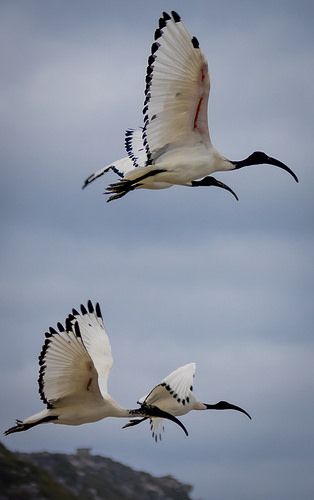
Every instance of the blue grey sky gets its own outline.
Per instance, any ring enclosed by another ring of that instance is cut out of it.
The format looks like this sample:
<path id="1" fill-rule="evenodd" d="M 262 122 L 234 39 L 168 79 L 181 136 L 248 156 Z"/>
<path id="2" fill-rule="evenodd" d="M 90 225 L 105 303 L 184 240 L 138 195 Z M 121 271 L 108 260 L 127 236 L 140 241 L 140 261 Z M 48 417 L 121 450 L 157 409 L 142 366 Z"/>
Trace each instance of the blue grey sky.
<path id="1" fill-rule="evenodd" d="M 114 419 L 75 428 L 49 425 L 2 439 L 9 448 L 26 451 L 41 450 L 72 452 L 76 447 L 89 446 L 96 452 L 158 475 L 169 473 L 194 486 L 194 498 L 206 500 L 309 500 L 313 498 L 314 441 L 313 436 L 314 395 L 313 288 L 313 142 L 314 112 L 313 1 L 267 1 L 144 1 L 2 1 L 0 5 L 1 109 L 1 310 L 1 429 L 5 430 L 17 418 L 24 418 L 42 408 L 37 391 L 37 360 L 45 330 L 89 298 L 100 301 L 111 340 L 115 363 L 110 376 L 110 393 L 123 405 L 133 408 L 137 400 L 174 368 L 191 361 L 197 362 L 195 391 L 207 403 L 224 399 L 244 407 L 254 416 L 252 421 L 234 412 L 193 412 L 182 419 L 190 434 L 187 439 L 179 428 L 167 423 L 163 442 L 155 445 L 146 426 L 121 431 L 122 420 Z M 139 191 L 106 205 L 103 187 L 115 177 L 108 175 L 81 192 L 84 177 L 124 154 L 124 129 L 141 125 L 145 68 L 154 30 L 162 10 L 178 10 L 191 33 L 197 36 L 208 61 L 211 78 L 209 117 L 212 140 L 218 150 L 231 159 L 242 159 L 255 150 L 264 151 L 289 165 L 301 179 L 298 185 L 284 171 L 263 165 L 215 176 L 232 187 L 240 197 L 239 203 L 223 190 L 175 188 L 158 192 Z"/>

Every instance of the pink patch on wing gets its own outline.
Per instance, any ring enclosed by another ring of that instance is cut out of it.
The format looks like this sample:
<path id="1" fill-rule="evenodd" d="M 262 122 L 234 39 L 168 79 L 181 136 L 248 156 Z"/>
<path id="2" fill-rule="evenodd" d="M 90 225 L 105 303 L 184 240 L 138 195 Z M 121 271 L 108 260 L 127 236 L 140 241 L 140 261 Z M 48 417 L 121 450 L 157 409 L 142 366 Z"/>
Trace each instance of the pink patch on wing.
<path id="1" fill-rule="evenodd" d="M 194 120 L 194 126 L 193 126 L 195 130 L 197 127 L 197 123 L 198 117 L 200 110 L 201 105 L 203 98 L 204 97 L 201 97 L 198 103 L 198 104 Z"/>

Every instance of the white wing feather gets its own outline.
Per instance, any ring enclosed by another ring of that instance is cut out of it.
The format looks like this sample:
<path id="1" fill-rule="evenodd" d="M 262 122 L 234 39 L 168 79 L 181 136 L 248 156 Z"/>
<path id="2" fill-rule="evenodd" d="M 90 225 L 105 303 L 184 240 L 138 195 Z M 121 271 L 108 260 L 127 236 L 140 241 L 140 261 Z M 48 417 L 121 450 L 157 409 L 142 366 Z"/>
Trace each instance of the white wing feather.
<path id="1" fill-rule="evenodd" d="M 194 401 L 194 397 L 192 393 L 193 389 L 193 380 L 195 375 L 196 365 L 195 363 L 190 363 L 176 369 L 163 379 L 161 383 L 154 387 L 149 394 L 140 399 L 138 403 L 143 403 L 155 406 L 176 416 L 187 413 Z M 163 419 L 159 418 L 150 418 L 152 435 L 155 440 L 161 439 L 161 431 L 163 431 Z"/>
<path id="2" fill-rule="evenodd" d="M 59 331 L 52 328 L 46 334 L 46 339 L 39 358 L 40 369 L 38 381 L 40 397 L 47 406 L 49 408 L 61 406 L 65 404 L 76 403 L 80 402 L 88 404 L 91 399 L 101 399 L 101 395 L 98 384 L 98 374 L 95 368 L 93 361 L 85 348 L 80 335 L 68 324 L 67 330 L 59 323 L 58 325 Z"/>
<path id="3" fill-rule="evenodd" d="M 88 301 L 88 310 L 81 304 L 81 314 L 74 310 L 70 318 L 71 323 L 75 325 L 77 323 L 82 339 L 83 344 L 92 361 L 98 376 L 98 382 L 101 393 L 105 398 L 108 394 L 108 378 L 113 362 L 110 341 L 104 325 L 99 305 L 98 302 L 95 308 L 91 302 L 92 301 Z"/>
<path id="4" fill-rule="evenodd" d="M 207 109 L 210 86 L 207 61 L 200 49 L 196 37 L 192 38 L 177 14 L 173 12 L 171 17 L 165 13 L 159 22 L 160 28 L 155 31 L 155 41 L 152 46 L 151 55 L 148 60 L 148 65 L 146 79 L 146 97 L 143 110 L 144 116 L 144 124 L 143 137 L 149 161 L 154 162 L 166 149 L 169 144 L 173 148 L 176 143 L 180 144 L 200 141 L 210 144 L 207 114 Z"/>

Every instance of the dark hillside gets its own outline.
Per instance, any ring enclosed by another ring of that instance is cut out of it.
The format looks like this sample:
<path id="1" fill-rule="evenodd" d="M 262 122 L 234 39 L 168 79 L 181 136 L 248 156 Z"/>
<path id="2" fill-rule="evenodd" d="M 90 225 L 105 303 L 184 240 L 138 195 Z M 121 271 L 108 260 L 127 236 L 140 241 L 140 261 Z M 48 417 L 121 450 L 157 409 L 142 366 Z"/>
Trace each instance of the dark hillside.
<path id="1" fill-rule="evenodd" d="M 43 499 L 70 500 L 78 499 L 83 500 L 190 500 L 191 486 L 183 484 L 170 476 L 157 478 L 145 472 L 135 471 L 129 467 L 102 456 L 92 455 L 88 449 L 79 449 L 76 454 L 30 453 L 13 453 L 0 444 L 0 500 L 8 499 L 17 500 L 39 500 Z"/>

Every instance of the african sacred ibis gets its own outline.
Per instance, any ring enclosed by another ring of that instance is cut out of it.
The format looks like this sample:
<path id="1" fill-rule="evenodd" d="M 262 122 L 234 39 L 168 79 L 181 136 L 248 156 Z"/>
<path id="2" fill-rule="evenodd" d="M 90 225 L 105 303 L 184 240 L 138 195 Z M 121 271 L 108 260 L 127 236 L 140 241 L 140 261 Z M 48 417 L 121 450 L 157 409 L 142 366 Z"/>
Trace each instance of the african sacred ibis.
<path id="1" fill-rule="evenodd" d="M 155 406 L 144 402 L 138 409 L 126 409 L 120 406 L 108 393 L 107 384 L 109 374 L 113 361 L 109 339 L 104 326 L 100 308 L 98 302 L 95 306 L 88 300 L 87 308 L 81 305 L 81 314 L 74 309 L 65 322 L 65 327 L 58 322 L 58 331 L 52 328 L 45 334 L 46 339 L 39 357 L 39 363 L 40 367 L 38 380 L 40 397 L 46 405 L 46 409 L 21 421 L 17 420 L 16 425 L 5 431 L 5 435 L 26 430 L 37 425 L 50 422 L 55 424 L 78 425 L 96 421 L 108 417 L 140 417 L 147 418 L 160 417 L 169 419 L 175 422 L 187 433 L 186 429 L 178 419 Z"/>
<path id="2" fill-rule="evenodd" d="M 5 431 L 5 435 L 26 430 L 39 424 L 48 423 L 75 425 L 94 422 L 107 417 L 125 417 L 131 419 L 124 427 L 133 426 L 147 419 L 150 420 L 154 438 L 160 434 L 160 427 L 163 418 L 171 420 L 179 425 L 188 436 L 187 430 L 175 415 L 182 415 L 194 409 L 235 409 L 249 416 L 247 412 L 239 407 L 223 401 L 213 405 L 198 402 L 193 395 L 193 380 L 196 364 L 191 363 L 177 369 L 169 375 L 138 403 L 141 406 L 137 409 L 124 409 L 109 395 L 107 385 L 109 373 L 113 362 L 109 338 L 105 329 L 99 304 L 94 305 L 88 300 L 87 308 L 81 305 L 81 313 L 74 309 L 65 322 L 65 326 L 58 322 L 58 330 L 52 328 L 45 334 L 46 339 L 39 358 L 40 369 L 38 382 L 40 397 L 46 405 L 46 409 L 21 421 L 17 420 L 16 425 Z"/>
<path id="3" fill-rule="evenodd" d="M 298 182 L 298 178 L 290 168 L 280 161 L 257 150 L 242 161 L 233 161 L 221 155 L 212 145 L 209 134 L 207 111 L 210 83 L 206 58 L 201 51 L 196 37 L 191 37 L 177 12 L 172 11 L 170 15 L 164 12 L 159 21 L 159 26 L 155 32 L 154 41 L 151 48 L 146 75 L 145 99 L 143 108 L 144 126 L 136 130 L 127 130 L 125 136 L 125 145 L 128 155 L 91 175 L 86 179 L 83 188 L 105 173 L 111 170 L 121 177 L 120 181 L 109 185 L 105 194 L 111 195 L 107 201 L 120 198 L 132 190 L 140 188 L 153 189 L 162 189 L 177 185 L 194 187 L 203 186 L 216 186 L 228 190 L 237 198 L 236 194 L 229 187 L 209 175 L 214 172 L 236 170 L 246 166 L 261 164 L 270 164 L 285 170 Z"/>
<path id="4" fill-rule="evenodd" d="M 240 407 L 225 401 L 221 401 L 215 404 L 210 404 L 201 402 L 194 396 L 193 389 L 193 380 L 195 376 L 196 363 L 190 363 L 178 368 L 167 376 L 146 395 L 138 401 L 139 404 L 157 407 L 161 410 L 174 416 L 181 416 L 186 414 L 193 410 L 235 410 L 243 413 L 251 419 L 251 417 L 245 410 Z M 124 428 L 136 425 L 144 421 L 149 418 L 152 435 L 155 440 L 161 439 L 161 433 L 164 429 L 162 417 L 145 417 L 138 419 L 131 419 L 124 427 Z"/>

